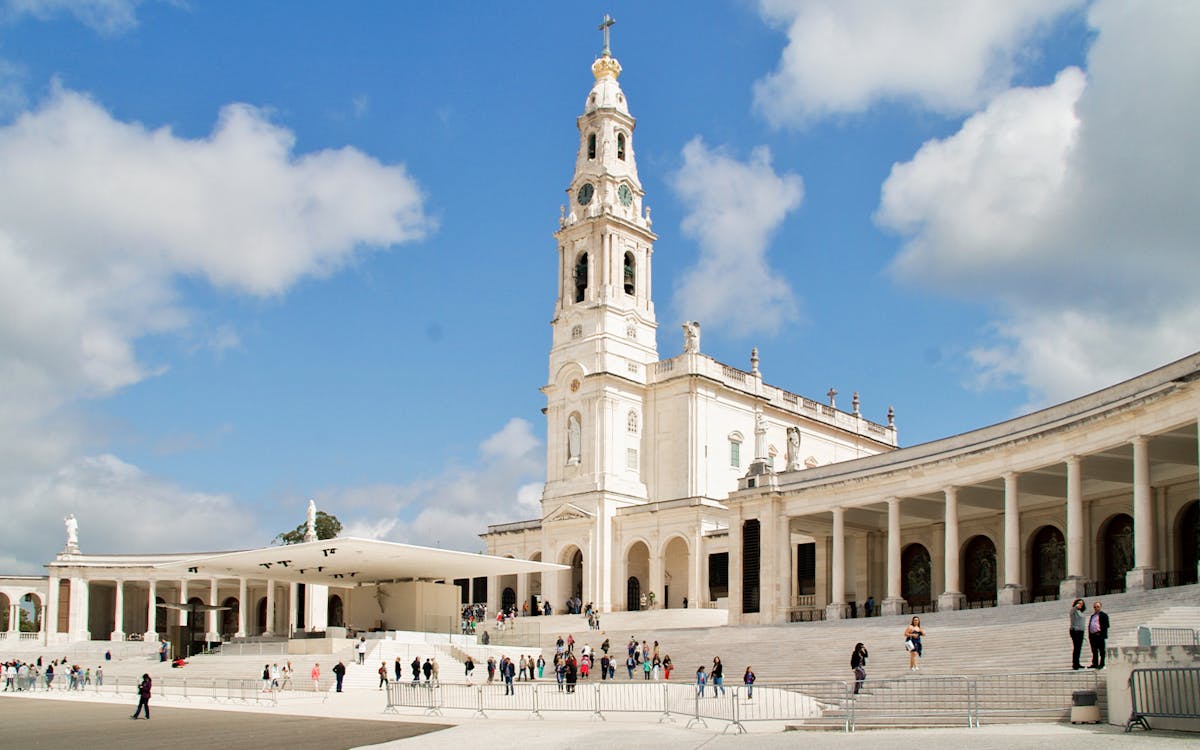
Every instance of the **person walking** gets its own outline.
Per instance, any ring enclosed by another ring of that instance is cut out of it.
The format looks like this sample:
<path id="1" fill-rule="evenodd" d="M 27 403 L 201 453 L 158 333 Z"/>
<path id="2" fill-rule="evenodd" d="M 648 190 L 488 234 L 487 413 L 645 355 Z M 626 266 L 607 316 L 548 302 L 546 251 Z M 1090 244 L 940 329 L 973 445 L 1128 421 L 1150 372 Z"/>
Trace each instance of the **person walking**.
<path id="1" fill-rule="evenodd" d="M 753 691 L 753 686 L 756 680 L 756 676 L 752 670 L 752 667 L 747 666 L 743 677 L 743 681 L 747 691 L 747 699 L 752 701 Z"/>
<path id="2" fill-rule="evenodd" d="M 418 655 L 416 656 L 410 665 L 412 673 L 412 684 L 418 684 L 420 680 L 421 666 L 421 661 Z"/>
<path id="3" fill-rule="evenodd" d="M 314 692 L 320 692 L 319 685 L 319 681 L 321 674 L 319 663 L 315 663 L 310 673 Z"/>
<path id="4" fill-rule="evenodd" d="M 365 637 L 361 637 L 356 647 L 357 657 L 357 662 L 360 666 L 365 664 L 365 658 L 367 651 L 367 645 L 365 641 Z"/>
<path id="5" fill-rule="evenodd" d="M 705 666 L 701 664 L 696 673 L 697 697 L 703 697 L 707 681 L 707 675 Z"/>
<path id="6" fill-rule="evenodd" d="M 1102 611 L 1102 603 L 1097 601 L 1093 603 L 1093 612 L 1088 621 L 1088 636 L 1092 654 L 1092 661 L 1090 668 L 1100 670 L 1105 669 L 1105 644 L 1110 624 L 1108 614 Z"/>
<path id="7" fill-rule="evenodd" d="M 545 666 L 545 661 L 542 655 L 540 653 L 536 661 L 537 673 L 537 678 L 542 680 Z"/>
<path id="8" fill-rule="evenodd" d="M 403 677 L 403 666 L 400 655 L 397 655 L 393 665 L 394 676 L 397 683 L 401 681 Z"/>
<path id="9" fill-rule="evenodd" d="M 512 660 L 505 656 L 501 663 L 501 668 L 505 686 L 505 695 L 515 695 L 514 680 L 516 673 L 516 667 Z"/>
<path id="10" fill-rule="evenodd" d="M 850 665 L 855 675 L 855 683 L 853 694 L 858 695 L 866 678 L 866 665 L 868 656 L 868 652 L 863 643 L 860 642 L 855 645 L 850 661 Z"/>
<path id="11" fill-rule="evenodd" d="M 346 672 L 346 668 L 343 662 L 339 661 L 332 670 L 335 676 L 336 682 L 336 692 L 340 693 L 343 692 L 343 682 Z"/>
<path id="12" fill-rule="evenodd" d="M 381 661 L 381 664 L 377 671 L 379 678 L 378 690 L 382 690 L 386 687 L 388 680 L 388 671 L 386 662 Z"/>
<path id="13" fill-rule="evenodd" d="M 1085 610 L 1086 606 L 1083 598 L 1076 598 L 1071 606 L 1069 632 L 1072 642 L 1072 670 L 1079 670 L 1083 668 L 1080 662 L 1081 651 L 1085 633 L 1088 627 L 1088 617 Z"/>
<path id="14" fill-rule="evenodd" d="M 922 637 L 926 634 L 920 624 L 920 617 L 914 616 L 904 632 L 905 638 L 905 646 L 909 653 L 910 661 L 910 671 L 919 671 L 918 661 L 922 654 Z"/>
<path id="15" fill-rule="evenodd" d="M 134 714 L 129 718 L 136 720 L 138 719 L 144 707 L 145 710 L 145 719 L 150 720 L 150 708 L 149 704 L 151 693 L 152 682 L 150 676 L 144 672 L 138 687 L 139 702 Z"/>
<path id="16" fill-rule="evenodd" d="M 472 682 L 472 677 L 475 665 L 471 657 L 468 655 L 464 663 L 465 671 L 465 679 L 468 684 Z"/>
<path id="17" fill-rule="evenodd" d="M 714 697 L 717 697 L 719 691 L 722 696 L 725 694 L 723 683 L 723 665 L 719 657 L 714 657 L 710 675 L 714 691 Z"/>

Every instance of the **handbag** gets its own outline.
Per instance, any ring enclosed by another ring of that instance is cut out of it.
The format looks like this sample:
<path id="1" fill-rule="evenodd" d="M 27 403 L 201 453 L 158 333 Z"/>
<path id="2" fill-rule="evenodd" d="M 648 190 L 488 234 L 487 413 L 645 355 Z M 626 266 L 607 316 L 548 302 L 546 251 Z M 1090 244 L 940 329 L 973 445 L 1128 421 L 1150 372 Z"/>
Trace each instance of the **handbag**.
<path id="1" fill-rule="evenodd" d="M 910 639 L 905 639 L 905 647 L 906 651 L 910 652 L 915 650 L 914 642 Z"/>

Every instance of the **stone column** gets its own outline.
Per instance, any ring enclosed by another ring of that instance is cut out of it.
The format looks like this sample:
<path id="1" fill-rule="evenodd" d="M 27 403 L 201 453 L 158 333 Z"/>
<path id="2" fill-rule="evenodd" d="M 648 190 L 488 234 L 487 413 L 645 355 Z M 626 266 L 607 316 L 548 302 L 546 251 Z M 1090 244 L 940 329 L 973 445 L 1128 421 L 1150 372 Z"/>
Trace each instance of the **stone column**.
<path id="1" fill-rule="evenodd" d="M 1133 458 L 1134 547 L 1135 567 L 1126 573 L 1126 590 L 1130 592 L 1152 590 L 1154 583 L 1154 526 L 1148 445 L 1148 439 L 1142 435 L 1132 439 Z"/>
<path id="2" fill-rule="evenodd" d="M 655 536 L 650 543 L 659 548 L 657 552 L 653 549 L 649 550 L 648 570 L 649 578 L 649 590 L 653 592 L 655 596 L 654 605 L 650 605 L 648 600 L 648 607 L 655 608 L 664 608 L 664 591 L 665 583 L 664 566 L 662 558 L 662 552 L 659 540 Z"/>
<path id="3" fill-rule="evenodd" d="M 728 545 L 728 624 L 741 624 L 743 587 L 742 575 L 743 567 L 743 509 L 741 503 L 737 503 L 731 509 L 729 525 Z"/>
<path id="4" fill-rule="evenodd" d="M 1083 516 L 1081 460 L 1078 456 L 1071 456 L 1066 459 L 1067 476 L 1066 501 L 1067 550 L 1066 577 L 1060 584 L 1060 600 L 1068 602 L 1083 596 L 1087 581 L 1084 571 L 1084 554 L 1086 546 L 1086 537 Z"/>
<path id="5" fill-rule="evenodd" d="M 188 580 L 180 580 L 180 603 L 186 605 L 189 603 Z M 181 626 L 186 626 L 189 612 L 185 609 L 178 612 L 177 624 Z"/>
<path id="6" fill-rule="evenodd" d="M 80 577 L 72 577 L 70 588 L 70 606 L 71 640 L 90 640 L 89 599 L 88 581 Z"/>
<path id="7" fill-rule="evenodd" d="M 238 607 L 238 616 L 237 631 L 234 637 L 243 638 L 246 636 L 246 632 L 247 612 L 248 608 L 247 601 L 247 581 L 243 576 L 239 580 Z"/>
<path id="8" fill-rule="evenodd" d="M 522 614 L 526 611 L 522 608 L 529 602 L 529 574 L 517 574 L 517 585 L 516 592 L 518 613 Z"/>
<path id="9" fill-rule="evenodd" d="M 777 533 L 778 529 L 777 514 L 774 499 L 770 499 L 761 509 L 758 515 L 760 539 L 759 572 L 759 613 L 758 622 L 762 623 L 773 622 L 775 613 L 778 582 L 775 570 L 778 551 Z"/>
<path id="10" fill-rule="evenodd" d="M 7 632 L 11 634 L 19 634 L 19 605 L 11 602 L 8 606 L 8 615 L 9 615 Z M 10 643 L 18 638 L 14 635 L 9 635 L 8 638 Z"/>
<path id="11" fill-rule="evenodd" d="M 219 632 L 217 616 L 218 612 L 215 610 L 210 610 L 207 614 L 207 627 L 206 640 L 211 643 L 220 641 L 221 637 Z M 216 578 L 210 579 L 209 604 L 215 606 L 219 604 L 218 600 L 218 582 Z"/>
<path id="12" fill-rule="evenodd" d="M 832 513 L 832 536 L 831 587 L 830 602 L 826 608 L 826 620 L 844 619 L 847 615 L 847 605 L 845 599 L 845 543 L 844 508 L 833 508 Z"/>
<path id="13" fill-rule="evenodd" d="M 689 608 L 701 608 L 707 600 L 706 591 L 703 584 L 705 568 L 707 562 L 703 547 L 702 536 L 697 522 L 697 529 L 693 534 L 690 541 L 690 561 L 688 586 Z"/>
<path id="14" fill-rule="evenodd" d="M 275 628 L 275 583 L 272 579 L 267 579 L 266 584 L 266 610 L 263 636 L 273 636 Z M 369 626 L 371 623 L 364 623 L 363 626 Z"/>
<path id="15" fill-rule="evenodd" d="M 157 605 L 156 580 L 152 578 L 148 580 L 147 624 L 145 633 L 143 635 L 144 642 L 150 642 L 159 640 L 159 635 L 156 630 L 157 614 Z"/>
<path id="16" fill-rule="evenodd" d="M 791 582 L 788 608 L 796 608 L 799 595 L 798 562 L 798 545 L 789 539 L 788 540 L 790 563 L 790 572 Z"/>
<path id="17" fill-rule="evenodd" d="M 791 595 L 796 583 L 795 565 L 793 556 L 795 547 L 791 542 L 790 518 L 781 512 L 777 522 L 779 527 L 776 534 L 775 569 L 775 608 L 771 621 L 781 623 L 788 621 L 788 611 L 792 600 Z"/>
<path id="18" fill-rule="evenodd" d="M 46 599 L 44 603 L 45 613 L 43 620 L 43 645 L 49 646 L 58 632 L 58 615 L 59 581 L 58 575 L 50 574 L 48 578 L 48 583 Z"/>
<path id="19" fill-rule="evenodd" d="M 901 595 L 901 542 L 900 519 L 900 499 L 895 497 L 887 498 L 888 510 L 887 561 L 887 596 L 881 604 L 881 615 L 902 615 L 905 602 Z"/>
<path id="20" fill-rule="evenodd" d="M 957 488 L 952 486 L 944 489 L 945 502 L 944 557 L 944 591 L 938 598 L 938 611 L 957 610 L 963 607 L 966 597 L 961 593 L 958 507 Z"/>
<path id="21" fill-rule="evenodd" d="M 115 641 L 124 641 L 124 581 L 119 579 L 115 583 L 114 606 L 114 626 L 110 636 L 110 640 Z"/>
<path id="22" fill-rule="evenodd" d="M 287 619 L 288 626 L 287 635 L 290 638 L 298 630 L 297 613 L 297 605 L 299 600 L 298 593 L 298 582 L 290 582 L 288 595 L 287 610 L 288 614 Z"/>
<path id="23" fill-rule="evenodd" d="M 1018 475 L 1013 472 L 1003 474 L 1005 487 L 1004 506 L 1004 564 L 1005 580 L 1004 587 L 998 593 L 998 605 L 1014 605 L 1022 603 L 1025 590 L 1020 577 L 1020 532 L 1018 482 Z"/>

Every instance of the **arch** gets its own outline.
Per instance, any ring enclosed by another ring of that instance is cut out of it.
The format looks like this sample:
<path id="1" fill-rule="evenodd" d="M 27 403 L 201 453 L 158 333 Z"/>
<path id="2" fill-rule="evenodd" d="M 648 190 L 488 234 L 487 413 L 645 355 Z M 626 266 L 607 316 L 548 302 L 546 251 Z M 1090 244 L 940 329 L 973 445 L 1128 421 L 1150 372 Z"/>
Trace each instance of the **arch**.
<path id="1" fill-rule="evenodd" d="M 1197 582 L 1197 552 L 1200 545 L 1200 502 L 1194 499 L 1185 504 L 1178 515 L 1175 527 L 1175 543 L 1177 568 L 1180 572 L 1180 584 L 1189 584 Z"/>
<path id="2" fill-rule="evenodd" d="M 650 547 L 648 543 L 640 539 L 636 539 L 627 546 L 625 554 L 625 567 L 628 580 L 637 584 L 638 596 L 632 600 L 627 597 L 627 611 L 633 611 L 642 610 L 641 597 L 643 593 L 648 595 L 653 589 L 647 584 L 650 580 Z M 630 586 L 635 585 L 631 583 L 627 587 L 627 594 Z"/>
<path id="3" fill-rule="evenodd" d="M 501 607 L 502 611 L 508 611 L 514 609 L 517 605 L 517 598 L 515 590 L 511 586 L 503 588 L 501 600 Z"/>
<path id="4" fill-rule="evenodd" d="M 266 597 L 260 597 L 256 609 L 256 629 L 257 633 L 262 634 L 267 632 L 267 602 Z"/>
<path id="5" fill-rule="evenodd" d="M 597 148 L 597 137 L 595 133 L 589 133 L 587 139 L 587 159 L 595 159 Z"/>
<path id="6" fill-rule="evenodd" d="M 1125 588 L 1125 575 L 1134 565 L 1134 521 L 1128 514 L 1120 513 L 1114 515 L 1105 521 L 1101 529 L 1099 551 L 1101 562 L 1100 567 L 1104 589 L 1108 593 L 1123 592 Z"/>
<path id="7" fill-rule="evenodd" d="M 636 260 L 633 253 L 628 251 L 624 253 L 623 272 L 623 288 L 626 295 L 634 295 L 636 288 Z"/>
<path id="8" fill-rule="evenodd" d="M 330 627 L 344 627 L 344 605 L 340 595 L 334 594 L 329 597 L 327 604 L 327 625 Z"/>
<path id="9" fill-rule="evenodd" d="M 1032 536 L 1029 549 L 1030 560 L 1029 569 L 1030 594 L 1035 600 L 1039 598 L 1058 598 L 1059 583 L 1065 578 L 1066 546 L 1062 531 L 1055 526 L 1047 524 L 1037 529 Z"/>
<path id="10" fill-rule="evenodd" d="M 997 580 L 996 547 L 994 541 L 981 533 L 968 539 L 961 554 L 963 592 L 968 602 L 994 602 L 997 594 Z"/>
<path id="11" fill-rule="evenodd" d="M 28 629 L 22 629 L 22 621 L 18 619 L 18 628 L 23 632 L 42 632 L 44 625 L 42 617 L 43 613 L 43 598 L 36 592 L 28 591 L 18 596 L 17 606 L 27 614 Z"/>
<path id="12" fill-rule="evenodd" d="M 240 606 L 239 600 L 235 597 L 230 596 L 225 598 L 222 602 L 222 606 L 230 608 L 221 612 L 221 622 L 220 633 L 225 637 L 233 637 L 238 631 L 238 626 Z"/>
<path id="13" fill-rule="evenodd" d="M 690 590 L 690 547 L 685 537 L 681 535 L 673 535 L 665 542 L 660 556 L 664 567 L 664 590 L 661 604 L 663 608 L 682 608 L 684 599 L 694 599 Z"/>
<path id="14" fill-rule="evenodd" d="M 563 597 L 564 602 L 552 602 L 552 606 L 556 609 L 563 606 L 565 600 L 575 597 L 582 598 L 582 588 L 584 577 L 583 564 L 584 556 L 580 548 L 575 545 L 569 545 L 560 550 L 558 563 L 568 566 L 568 570 L 558 572 L 559 580 L 558 594 Z"/>
<path id="15" fill-rule="evenodd" d="M 4 632 L 9 629 L 11 608 L 12 603 L 9 597 L 6 593 L 0 592 L 0 632 Z"/>
<path id="16" fill-rule="evenodd" d="M 574 271 L 574 288 L 575 290 L 574 301 L 578 303 L 584 301 L 588 287 L 589 265 L 589 257 L 587 252 L 582 252 L 577 256 Z"/>
<path id="17" fill-rule="evenodd" d="M 925 606 L 931 602 L 932 588 L 932 568 L 930 552 L 921 544 L 915 543 L 909 545 L 903 550 L 901 558 L 902 590 L 901 594 L 910 606 Z"/>
<path id="18" fill-rule="evenodd" d="M 623 161 L 626 159 L 626 138 L 625 134 L 619 132 L 617 135 L 617 159 Z"/>

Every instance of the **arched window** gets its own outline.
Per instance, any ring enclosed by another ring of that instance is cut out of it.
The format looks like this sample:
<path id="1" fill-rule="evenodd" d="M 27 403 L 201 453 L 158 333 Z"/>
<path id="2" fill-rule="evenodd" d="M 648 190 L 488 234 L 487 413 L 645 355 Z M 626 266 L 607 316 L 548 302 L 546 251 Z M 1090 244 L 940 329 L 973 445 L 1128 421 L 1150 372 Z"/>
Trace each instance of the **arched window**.
<path id="1" fill-rule="evenodd" d="M 626 139 L 624 133 L 617 133 L 617 159 L 624 161 L 626 157 Z"/>
<path id="2" fill-rule="evenodd" d="M 632 434 L 636 434 L 638 431 L 638 416 L 636 411 L 630 410 L 627 416 L 627 431 Z"/>
<path id="3" fill-rule="evenodd" d="M 578 258 L 576 263 L 574 275 L 575 295 L 575 302 L 582 302 L 585 298 L 588 285 L 588 257 L 587 253 L 581 253 Z"/>
<path id="4" fill-rule="evenodd" d="M 588 159 L 595 159 L 596 155 L 596 149 L 597 141 L 596 134 L 593 133 L 588 135 Z"/>
<path id="5" fill-rule="evenodd" d="M 740 432 L 734 431 L 728 435 L 730 463 L 730 468 L 740 468 L 740 451 L 741 445 L 744 439 Z"/>
<path id="6" fill-rule="evenodd" d="M 635 292 L 635 277 L 636 263 L 634 255 L 631 251 L 624 254 L 623 279 L 624 292 L 628 295 L 633 295 Z"/>

